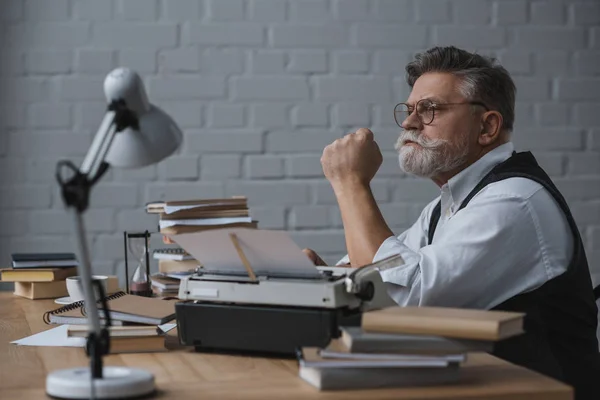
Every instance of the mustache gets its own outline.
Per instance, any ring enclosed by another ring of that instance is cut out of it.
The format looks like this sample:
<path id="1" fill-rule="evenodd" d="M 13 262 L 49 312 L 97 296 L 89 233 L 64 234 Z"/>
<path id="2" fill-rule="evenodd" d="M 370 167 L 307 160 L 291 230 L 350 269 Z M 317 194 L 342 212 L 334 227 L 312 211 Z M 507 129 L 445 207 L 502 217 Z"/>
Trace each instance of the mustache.
<path id="1" fill-rule="evenodd" d="M 413 142 L 417 144 L 426 149 L 437 149 L 447 143 L 447 140 L 441 139 L 432 139 L 428 138 L 414 130 L 405 130 L 401 132 L 401 133 L 395 145 L 396 150 L 400 150 L 400 148 L 409 142 Z"/>

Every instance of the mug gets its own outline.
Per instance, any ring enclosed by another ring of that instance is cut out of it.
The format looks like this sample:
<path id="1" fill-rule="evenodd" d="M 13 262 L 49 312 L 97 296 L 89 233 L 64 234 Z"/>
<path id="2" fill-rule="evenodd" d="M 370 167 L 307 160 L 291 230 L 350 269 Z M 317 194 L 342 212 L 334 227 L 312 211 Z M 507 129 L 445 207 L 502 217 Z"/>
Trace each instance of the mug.
<path id="1" fill-rule="evenodd" d="M 80 283 L 80 276 L 74 276 L 66 278 L 66 283 L 67 291 L 72 302 L 84 300 L 83 290 Z M 94 275 L 91 277 L 95 280 L 99 280 L 103 288 L 105 295 L 107 294 L 107 288 L 108 276 L 100 275 Z"/>

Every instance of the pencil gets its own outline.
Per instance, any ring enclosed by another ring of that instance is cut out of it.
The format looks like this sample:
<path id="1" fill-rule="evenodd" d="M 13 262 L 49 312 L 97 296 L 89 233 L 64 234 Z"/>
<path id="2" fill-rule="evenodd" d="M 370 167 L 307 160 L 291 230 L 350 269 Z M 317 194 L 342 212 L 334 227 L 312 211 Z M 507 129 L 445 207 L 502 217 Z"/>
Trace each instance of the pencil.
<path id="1" fill-rule="evenodd" d="M 256 277 L 251 267 L 249 262 L 244 253 L 240 245 L 236 234 L 232 232 L 229 235 L 233 244 L 236 249 L 236 250 L 246 269 L 249 276 L 252 281 L 256 281 Z"/>

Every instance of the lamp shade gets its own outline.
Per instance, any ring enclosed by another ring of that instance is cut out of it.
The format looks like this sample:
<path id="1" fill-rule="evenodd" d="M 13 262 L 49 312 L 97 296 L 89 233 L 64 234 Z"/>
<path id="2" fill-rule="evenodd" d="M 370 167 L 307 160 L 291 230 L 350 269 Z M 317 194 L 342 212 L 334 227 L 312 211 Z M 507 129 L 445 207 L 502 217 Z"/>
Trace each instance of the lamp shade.
<path id="1" fill-rule="evenodd" d="M 142 81 L 138 74 L 127 68 L 118 68 L 107 75 L 104 84 L 104 91 L 109 104 L 115 101 L 124 101 L 127 108 L 137 116 L 139 129 L 127 128 L 116 134 L 105 157 L 105 161 L 114 167 L 131 168 L 146 166 L 160 161 L 175 152 L 182 142 L 183 135 L 176 123 L 169 115 L 159 108 L 149 103 Z"/>

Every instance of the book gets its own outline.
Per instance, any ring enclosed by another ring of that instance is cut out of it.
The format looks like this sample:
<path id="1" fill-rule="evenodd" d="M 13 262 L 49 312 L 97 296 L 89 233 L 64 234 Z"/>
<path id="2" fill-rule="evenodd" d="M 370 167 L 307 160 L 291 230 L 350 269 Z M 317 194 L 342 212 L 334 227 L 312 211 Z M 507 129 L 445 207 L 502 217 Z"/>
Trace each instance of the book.
<path id="1" fill-rule="evenodd" d="M 249 217 L 249 212 L 248 208 L 239 208 L 235 209 L 219 207 L 218 209 L 211 208 L 209 209 L 196 209 L 184 210 L 168 214 L 160 214 L 160 221 L 171 220 L 185 220 L 190 219 L 213 218 L 240 217 Z"/>
<path id="2" fill-rule="evenodd" d="M 332 339 L 327 347 L 319 350 L 319 355 L 323 360 L 332 359 L 354 361 L 371 361 L 376 364 L 380 362 L 421 361 L 428 361 L 445 363 L 458 362 L 464 362 L 466 359 L 466 353 L 436 354 L 422 354 L 386 353 L 365 353 L 367 352 L 354 353 L 348 352 L 344 345 L 338 339 Z"/>
<path id="3" fill-rule="evenodd" d="M 124 292 L 116 292 L 106 297 L 108 307 L 110 311 L 111 320 L 117 325 L 116 321 L 121 321 L 127 323 L 137 323 L 142 324 L 157 325 L 165 323 L 175 318 L 175 301 L 129 295 Z M 87 317 L 84 305 L 84 301 L 80 301 L 46 312 L 43 317 L 44 321 L 48 324 L 87 324 Z M 100 309 L 101 302 L 98 302 L 98 310 L 100 318 L 104 320 L 104 310 Z"/>
<path id="4" fill-rule="evenodd" d="M 166 260 L 162 259 L 158 261 L 158 271 L 164 274 L 180 272 L 194 271 L 200 264 L 196 259 L 180 261 L 170 260 Z"/>
<path id="5" fill-rule="evenodd" d="M 153 252 L 153 258 L 159 260 L 172 260 L 179 261 L 190 260 L 194 260 L 194 258 L 182 248 L 162 248 L 160 249 L 155 249 Z"/>
<path id="6" fill-rule="evenodd" d="M 523 333 L 523 313 L 439 307 L 403 307 L 396 306 L 365 312 L 362 316 L 362 327 L 365 332 L 394 333 L 399 333 L 423 335 L 432 335 L 455 338 L 497 341 Z"/>
<path id="7" fill-rule="evenodd" d="M 154 201 L 146 204 L 146 209 L 147 213 L 162 213 L 169 214 L 185 210 L 202 208 L 203 209 L 208 209 L 214 207 L 230 208 L 236 206 L 247 206 L 247 199 L 243 196 L 236 196 L 229 198 L 199 199 L 191 200 L 169 201 Z"/>
<path id="8" fill-rule="evenodd" d="M 64 280 L 68 277 L 77 275 L 77 269 L 73 266 L 68 268 L 57 268 L 15 269 L 10 268 L 8 269 L 0 269 L 0 276 L 2 281 L 11 282 L 49 282 L 61 280 Z"/>
<path id="9" fill-rule="evenodd" d="M 156 336 L 138 337 L 111 337 L 110 341 L 109 354 L 137 353 L 158 352 L 168 351 L 165 345 L 165 335 L 154 335 Z"/>
<path id="10" fill-rule="evenodd" d="M 63 279 L 59 281 L 49 282 L 15 282 L 14 294 L 23 297 L 28 298 L 33 300 L 38 299 L 43 299 L 63 297 L 68 295 L 66 283 Z"/>
<path id="11" fill-rule="evenodd" d="M 177 290 L 181 284 L 179 279 L 172 278 L 162 275 L 152 275 L 150 279 L 151 281 L 151 285 L 154 287 L 165 290 Z"/>
<path id="12" fill-rule="evenodd" d="M 252 221 L 251 217 L 228 217 L 226 218 L 211 218 L 189 219 L 177 219 L 167 220 L 161 219 L 159 222 L 159 226 L 161 229 L 170 227 L 175 226 L 200 226 L 204 227 L 209 226 L 220 226 L 243 223 L 251 223 Z"/>
<path id="13" fill-rule="evenodd" d="M 341 337 L 336 339 L 345 350 L 352 353 L 378 353 L 431 354 L 444 354 L 466 352 L 474 352 L 478 351 L 489 352 L 493 351 L 494 342 L 490 341 L 449 338 L 439 336 L 364 332 L 361 327 L 340 327 L 341 333 Z"/>
<path id="14" fill-rule="evenodd" d="M 358 389 L 446 384 L 456 382 L 460 377 L 460 364 L 455 362 L 411 361 L 399 361 L 393 362 L 377 360 L 350 360 L 326 359 L 320 356 L 317 348 L 302 348 L 298 355 L 300 378 L 321 390 L 341 390 Z"/>
<path id="15" fill-rule="evenodd" d="M 159 335 L 162 332 L 155 326 L 112 326 L 108 329 L 111 340 L 116 337 L 132 337 L 155 336 Z M 72 337 L 87 337 L 89 330 L 89 326 L 85 325 L 69 325 L 67 329 L 67 336 Z"/>
<path id="16" fill-rule="evenodd" d="M 12 266 L 14 269 L 27 268 L 60 267 L 65 268 L 78 266 L 78 262 L 74 253 L 11 253 L 12 262 Z"/>
<path id="17" fill-rule="evenodd" d="M 227 228 L 245 228 L 256 229 L 259 221 L 254 221 L 247 223 L 235 223 L 229 224 L 211 225 L 202 226 L 194 225 L 178 225 L 164 228 L 160 228 L 160 233 L 168 235 L 175 235 L 187 233 L 192 233 L 211 230 Z"/>

